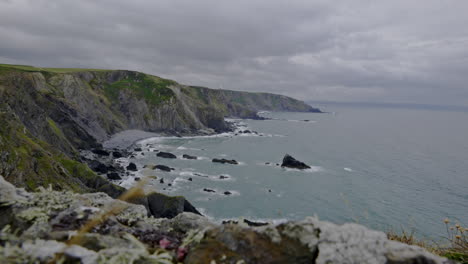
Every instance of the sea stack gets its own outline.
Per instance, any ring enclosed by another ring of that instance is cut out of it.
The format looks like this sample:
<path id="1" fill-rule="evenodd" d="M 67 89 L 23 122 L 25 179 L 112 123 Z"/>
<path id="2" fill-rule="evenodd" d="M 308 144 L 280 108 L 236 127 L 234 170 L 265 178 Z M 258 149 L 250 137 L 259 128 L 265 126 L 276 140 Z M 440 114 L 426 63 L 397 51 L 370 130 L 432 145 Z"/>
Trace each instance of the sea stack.
<path id="1" fill-rule="evenodd" d="M 311 167 L 306 164 L 302 162 L 297 160 L 288 154 L 286 154 L 283 159 L 283 163 L 282 161 L 281 167 L 285 167 L 297 169 L 302 169 L 300 170 L 306 169 L 310 169 Z"/>

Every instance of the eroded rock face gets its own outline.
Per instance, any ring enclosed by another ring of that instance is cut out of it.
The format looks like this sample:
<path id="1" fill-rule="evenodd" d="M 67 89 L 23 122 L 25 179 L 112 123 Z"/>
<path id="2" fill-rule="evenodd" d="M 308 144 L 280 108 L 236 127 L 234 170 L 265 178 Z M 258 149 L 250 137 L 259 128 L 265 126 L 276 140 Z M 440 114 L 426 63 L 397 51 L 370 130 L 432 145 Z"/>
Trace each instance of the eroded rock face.
<path id="1" fill-rule="evenodd" d="M 241 221 L 218 225 L 211 222 L 203 216 L 187 212 L 180 213 L 171 219 L 148 217 L 144 206 L 113 199 L 104 193 L 79 194 L 41 189 L 35 193 L 29 193 L 15 187 L 0 176 L 0 263 L 49 263 L 58 256 L 58 261 L 65 263 L 139 263 L 320 263 L 376 263 L 397 264 L 429 263 L 433 264 L 452 263 L 445 259 L 432 255 L 423 249 L 388 240 L 384 233 L 371 230 L 356 224 L 337 225 L 310 217 L 302 221 L 289 222 L 278 225 L 249 226 L 249 221 Z M 184 199 L 152 195 L 145 205 L 155 210 L 155 204 L 169 198 L 178 210 L 196 210 Z M 67 240 L 92 219 L 103 215 L 107 215 L 96 223 L 89 232 L 85 232 L 78 243 L 67 246 Z"/>

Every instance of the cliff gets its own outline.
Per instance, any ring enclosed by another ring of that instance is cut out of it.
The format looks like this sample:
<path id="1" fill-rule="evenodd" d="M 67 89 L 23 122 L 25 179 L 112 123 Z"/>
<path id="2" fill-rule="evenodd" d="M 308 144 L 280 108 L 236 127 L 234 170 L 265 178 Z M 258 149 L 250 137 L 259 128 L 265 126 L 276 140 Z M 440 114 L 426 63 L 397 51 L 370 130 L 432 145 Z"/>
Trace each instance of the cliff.
<path id="1" fill-rule="evenodd" d="M 31 190 L 37 187 L 52 184 L 54 188 L 82 191 L 109 187 L 84 165 L 80 163 L 78 150 L 99 147 L 101 143 L 115 133 L 129 129 L 140 129 L 146 131 L 185 135 L 202 134 L 210 134 L 230 130 L 230 125 L 224 121 L 224 117 L 257 118 L 257 110 L 320 112 L 302 102 L 285 96 L 262 93 L 253 93 L 219 90 L 181 85 L 174 81 L 138 72 L 122 70 L 73 69 L 39 68 L 28 66 L 0 64 L 0 123 L 3 124 L 0 129 L 0 174 L 13 183 Z"/>

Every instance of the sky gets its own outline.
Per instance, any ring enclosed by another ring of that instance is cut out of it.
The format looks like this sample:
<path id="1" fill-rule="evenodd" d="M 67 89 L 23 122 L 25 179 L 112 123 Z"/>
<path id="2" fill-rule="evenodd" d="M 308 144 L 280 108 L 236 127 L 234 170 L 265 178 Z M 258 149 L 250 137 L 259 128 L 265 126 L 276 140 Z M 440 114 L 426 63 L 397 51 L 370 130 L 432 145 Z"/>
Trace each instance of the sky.
<path id="1" fill-rule="evenodd" d="M 468 1 L 464 0 L 277 0 L 130 0 L 0 0 L 0 63 L 24 64 L 45 67 L 96 68 L 136 70 L 176 80 L 180 83 L 225 89 L 279 93 L 304 100 L 384 102 L 415 103 L 450 105 L 468 105 Z"/>

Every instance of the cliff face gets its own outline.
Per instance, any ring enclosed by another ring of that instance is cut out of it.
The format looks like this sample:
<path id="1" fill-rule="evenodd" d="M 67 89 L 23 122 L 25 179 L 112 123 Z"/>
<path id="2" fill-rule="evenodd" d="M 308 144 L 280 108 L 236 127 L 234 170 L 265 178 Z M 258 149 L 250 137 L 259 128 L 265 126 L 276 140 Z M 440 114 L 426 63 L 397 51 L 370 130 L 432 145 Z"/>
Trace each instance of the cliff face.
<path id="1" fill-rule="evenodd" d="M 39 162 L 33 153 L 57 161 L 63 158 L 69 160 L 79 160 L 77 149 L 87 149 L 96 147 L 111 135 L 123 130 L 138 129 L 154 132 L 176 133 L 184 135 L 195 134 L 210 134 L 229 130 L 229 125 L 224 121 L 224 117 L 229 116 L 245 118 L 256 118 L 256 110 L 301 111 L 313 111 L 317 110 L 299 101 L 284 96 L 219 90 L 197 87 L 183 86 L 173 81 L 137 72 L 121 70 L 101 70 L 37 68 L 28 66 L 0 65 L 0 120 L 3 125 L 0 135 L 0 174 L 18 185 L 33 188 L 49 182 L 56 182 L 49 179 L 40 182 L 36 181 L 37 175 L 54 175 L 58 179 L 61 173 L 73 177 L 76 173 L 64 167 L 60 162 L 46 170 L 46 162 Z M 10 168 L 14 161 L 23 166 Z M 69 189 L 70 185 L 64 183 L 59 187 Z M 73 188 L 80 189 L 79 181 Z"/>

